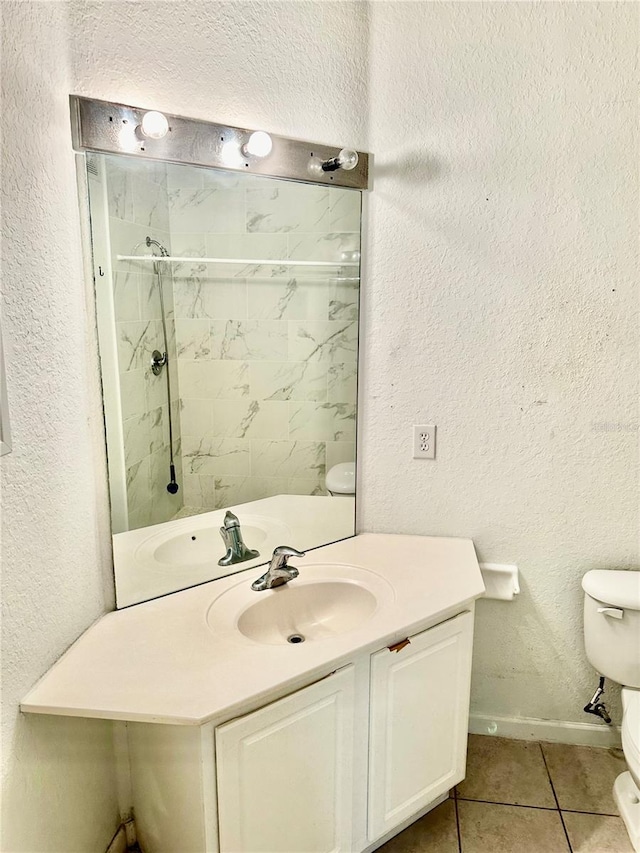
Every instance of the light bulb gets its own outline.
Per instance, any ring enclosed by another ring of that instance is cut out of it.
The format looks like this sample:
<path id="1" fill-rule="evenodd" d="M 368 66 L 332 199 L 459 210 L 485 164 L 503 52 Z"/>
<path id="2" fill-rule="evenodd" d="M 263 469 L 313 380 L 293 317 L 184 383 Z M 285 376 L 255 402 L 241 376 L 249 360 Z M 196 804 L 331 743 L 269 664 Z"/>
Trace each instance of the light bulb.
<path id="1" fill-rule="evenodd" d="M 229 140 L 223 144 L 220 150 L 220 156 L 224 165 L 231 167 L 238 167 L 241 165 L 242 161 L 240 149 L 235 141 Z"/>
<path id="2" fill-rule="evenodd" d="M 342 149 L 337 156 L 323 162 L 320 167 L 323 172 L 331 172 L 341 169 L 347 171 L 354 169 L 358 163 L 358 152 L 352 149 Z"/>
<path id="3" fill-rule="evenodd" d="M 169 127 L 167 118 L 161 113 L 157 111 L 149 111 L 144 114 L 140 127 L 140 131 L 143 136 L 150 139 L 161 139 L 167 134 Z"/>
<path id="4" fill-rule="evenodd" d="M 348 171 L 354 169 L 358 163 L 358 152 L 352 149 L 342 149 L 339 153 L 337 160 L 338 162 L 339 168 Z"/>
<path id="5" fill-rule="evenodd" d="M 269 134 L 263 131 L 256 131 L 251 134 L 248 141 L 243 147 L 243 153 L 257 157 L 264 157 L 270 154 L 273 146 L 272 140 Z"/>

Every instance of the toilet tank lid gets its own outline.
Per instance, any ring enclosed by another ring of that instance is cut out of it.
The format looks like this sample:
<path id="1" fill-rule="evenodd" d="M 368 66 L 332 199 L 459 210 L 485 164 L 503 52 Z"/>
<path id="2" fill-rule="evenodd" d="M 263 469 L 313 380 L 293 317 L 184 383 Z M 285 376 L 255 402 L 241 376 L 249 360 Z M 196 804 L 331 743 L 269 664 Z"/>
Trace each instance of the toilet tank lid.
<path id="1" fill-rule="evenodd" d="M 596 600 L 613 606 L 635 610 L 640 610 L 640 572 L 636 571 L 616 570 L 591 570 L 584 575 L 582 582 L 582 587 L 585 593 Z"/>

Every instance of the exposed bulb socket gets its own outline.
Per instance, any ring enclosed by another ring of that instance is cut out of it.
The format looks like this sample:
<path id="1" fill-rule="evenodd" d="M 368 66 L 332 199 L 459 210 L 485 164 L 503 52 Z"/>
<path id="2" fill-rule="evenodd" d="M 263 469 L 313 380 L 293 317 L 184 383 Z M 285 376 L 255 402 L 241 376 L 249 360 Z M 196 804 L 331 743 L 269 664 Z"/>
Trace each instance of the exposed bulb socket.
<path id="1" fill-rule="evenodd" d="M 358 154 L 356 150 L 344 148 L 340 151 L 337 157 L 331 158 L 321 164 L 322 171 L 327 172 L 336 171 L 340 169 L 347 171 L 353 170 L 358 165 Z"/>

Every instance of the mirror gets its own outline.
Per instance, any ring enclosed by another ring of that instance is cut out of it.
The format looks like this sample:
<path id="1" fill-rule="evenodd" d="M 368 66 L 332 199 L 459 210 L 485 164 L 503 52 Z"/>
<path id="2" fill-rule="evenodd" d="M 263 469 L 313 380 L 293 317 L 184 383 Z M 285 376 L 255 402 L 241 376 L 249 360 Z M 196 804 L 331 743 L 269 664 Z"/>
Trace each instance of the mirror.
<path id="1" fill-rule="evenodd" d="M 304 551 L 354 534 L 356 406 L 361 200 L 360 190 L 291 181 L 232 171 L 90 152 L 84 158 L 86 163 L 112 511 L 117 606 L 126 606 L 270 561 L 273 548 L 284 543 Z M 243 562 L 231 561 L 245 543 Z"/>

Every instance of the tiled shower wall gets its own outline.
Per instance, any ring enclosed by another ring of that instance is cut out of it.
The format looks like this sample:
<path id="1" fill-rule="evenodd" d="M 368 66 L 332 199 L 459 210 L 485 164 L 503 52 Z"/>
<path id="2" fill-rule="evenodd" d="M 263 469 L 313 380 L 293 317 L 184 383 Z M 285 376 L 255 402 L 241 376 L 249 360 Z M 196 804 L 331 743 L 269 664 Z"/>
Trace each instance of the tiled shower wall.
<path id="1" fill-rule="evenodd" d="M 360 193 L 179 166 L 167 166 L 169 227 L 174 255 L 271 260 L 270 264 L 173 264 L 185 505 L 212 509 L 282 493 L 315 495 L 326 494 L 324 482 L 328 466 L 355 458 L 356 377 L 359 265 L 327 268 L 284 267 L 277 259 L 340 261 L 357 259 L 360 239 Z"/>
<path id="2" fill-rule="evenodd" d="M 155 377 L 150 368 L 152 350 L 165 351 L 161 320 L 158 280 L 150 263 L 117 260 L 117 254 L 147 254 L 151 251 L 143 243 L 148 235 L 170 249 L 170 240 L 166 168 L 165 164 L 106 157 L 105 161 L 121 403 L 122 409 L 129 529 L 137 528 L 169 520 L 182 508 L 184 493 L 182 489 L 174 496 L 167 492 L 170 459 L 167 391 L 165 372 Z M 170 265 L 163 264 L 162 276 L 167 328 L 173 412 L 173 439 L 178 483 L 182 482 L 182 463 L 180 455 L 180 431 L 172 283 Z"/>

